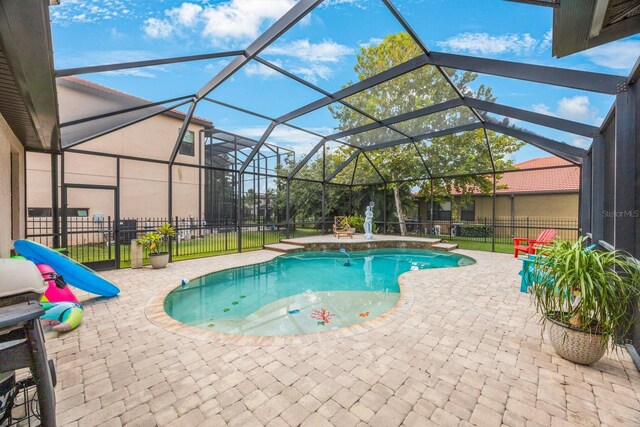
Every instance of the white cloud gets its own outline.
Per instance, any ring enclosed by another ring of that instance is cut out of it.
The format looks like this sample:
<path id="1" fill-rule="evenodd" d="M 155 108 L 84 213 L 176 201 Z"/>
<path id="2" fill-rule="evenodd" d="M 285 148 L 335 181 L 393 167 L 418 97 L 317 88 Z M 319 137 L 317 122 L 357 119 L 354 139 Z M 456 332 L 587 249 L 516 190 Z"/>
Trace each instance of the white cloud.
<path id="1" fill-rule="evenodd" d="M 112 76 L 129 76 L 136 77 L 151 78 L 155 78 L 156 75 L 149 71 L 145 71 L 144 69 L 129 69 L 119 70 L 104 72 L 101 74 Z"/>
<path id="2" fill-rule="evenodd" d="M 545 104 L 537 104 L 532 106 L 532 110 L 538 113 L 560 117 L 575 121 L 598 124 L 599 118 L 597 109 L 591 106 L 589 97 L 584 95 L 579 95 L 572 97 L 563 97 L 557 102 L 556 109 L 553 110 Z"/>
<path id="3" fill-rule="evenodd" d="M 275 70 L 260 63 L 256 62 L 252 62 L 244 66 L 243 69 L 247 76 L 257 76 L 263 78 L 278 78 L 282 77 L 282 74 Z M 277 61 L 273 61 L 273 64 L 281 68 L 281 64 Z"/>
<path id="4" fill-rule="evenodd" d="M 571 98 L 563 97 L 558 103 L 558 114 L 563 117 L 572 118 L 576 120 L 588 120 L 593 117 L 594 113 L 590 105 L 590 99 L 586 96 L 575 96 Z"/>
<path id="5" fill-rule="evenodd" d="M 495 54 L 512 53 L 521 54 L 530 52 L 539 44 L 538 40 L 530 35 L 529 33 L 519 34 L 490 35 L 483 32 L 477 33 L 465 32 L 436 43 L 439 47 L 455 51 L 467 52 L 475 54 Z"/>
<path id="6" fill-rule="evenodd" d="M 152 38 L 165 39 L 171 37 L 174 32 L 174 26 L 168 21 L 155 18 L 150 18 L 145 20 L 144 27 L 144 31 L 146 35 Z"/>
<path id="7" fill-rule="evenodd" d="M 167 39 L 173 37 L 187 38 L 199 35 L 211 44 L 225 49 L 242 48 L 259 36 L 266 27 L 286 13 L 295 4 L 295 0 L 231 0 L 221 3 L 200 5 L 192 2 L 184 2 L 178 7 L 171 8 L 164 11 L 164 17 L 149 17 L 144 21 L 143 30 L 148 37 L 159 39 Z M 332 70 L 325 63 L 336 63 L 346 56 L 354 53 L 354 49 L 328 39 L 317 43 L 310 42 L 308 38 L 281 43 L 270 47 L 265 53 L 287 59 L 286 67 L 314 83 L 321 79 L 328 79 L 332 74 Z M 250 76 L 260 76 L 264 78 L 279 76 L 279 73 L 259 64 L 248 64 L 245 68 L 245 73 Z M 351 0 L 337 2 L 351 4 Z"/>
<path id="8" fill-rule="evenodd" d="M 280 55 L 294 57 L 304 61 L 319 62 L 339 62 L 344 56 L 352 54 L 354 50 L 348 46 L 342 45 L 331 40 L 325 40 L 319 43 L 312 43 L 307 39 L 299 39 L 291 42 L 270 46 L 265 53 L 273 55 Z"/>
<path id="9" fill-rule="evenodd" d="M 365 47 L 376 46 L 382 42 L 384 38 L 372 37 L 366 42 L 364 42 L 360 44 L 360 47 Z"/>
<path id="10" fill-rule="evenodd" d="M 311 64 L 307 66 L 299 66 L 292 68 L 292 72 L 299 75 L 309 82 L 316 84 L 319 79 L 326 80 L 330 78 L 333 73 L 332 69 L 325 65 L 321 64 Z"/>
<path id="11" fill-rule="evenodd" d="M 594 64 L 611 69 L 628 71 L 635 63 L 640 52 L 640 40 L 626 40 L 622 41 L 617 41 L 604 45 L 590 49 L 581 53 L 589 59 Z"/>
<path id="12" fill-rule="evenodd" d="M 208 6 L 202 11 L 201 16 L 204 22 L 204 27 L 201 34 L 210 41 L 212 45 L 227 45 L 231 42 L 240 42 L 255 39 L 266 25 L 276 20 L 285 14 L 294 4 L 294 0 L 231 0 L 231 2 L 221 3 L 214 6 Z"/>
<path id="13" fill-rule="evenodd" d="M 542 114 L 549 115 L 553 115 L 553 113 L 547 105 L 543 104 L 536 104 L 532 106 L 532 110 L 537 113 Z"/>
<path id="14" fill-rule="evenodd" d="M 82 14 L 74 15 L 71 19 L 75 22 L 88 22 L 92 21 L 87 17 L 87 15 L 83 13 Z"/>
<path id="15" fill-rule="evenodd" d="M 327 7 L 339 5 L 352 5 L 358 8 L 362 9 L 366 9 L 366 0 L 326 0 L 322 3 L 321 3 L 320 7 Z"/>
<path id="16" fill-rule="evenodd" d="M 177 35 L 187 37 L 191 34 L 198 34 L 207 40 L 211 45 L 226 48 L 243 47 L 249 42 L 253 40 L 270 24 L 281 17 L 295 4 L 294 0 L 231 0 L 226 2 L 202 6 L 195 3 L 185 2 L 178 6 L 164 11 L 165 18 L 151 17 L 144 21 L 143 29 L 148 36 L 154 38 L 164 38 Z"/>
<path id="17" fill-rule="evenodd" d="M 320 138 L 316 135 L 286 126 L 282 125 L 276 127 L 271 134 L 267 142 L 273 143 L 283 147 L 295 150 L 297 155 L 303 153 L 307 152 L 319 142 Z M 263 135 L 265 129 L 262 127 L 248 127 L 234 130 L 232 132 L 251 138 L 258 139 Z M 329 128 L 322 127 L 320 128 L 309 128 L 310 131 L 325 135 L 334 132 Z"/>
<path id="18" fill-rule="evenodd" d="M 333 71 L 326 63 L 338 63 L 346 56 L 351 54 L 355 51 L 350 47 L 337 43 L 331 40 L 327 40 L 317 43 L 313 43 L 306 39 L 299 39 L 287 43 L 283 43 L 269 47 L 265 52 L 266 55 L 275 55 L 287 58 L 289 61 L 288 68 L 294 73 L 299 75 L 310 82 L 316 84 L 320 79 L 325 80 L 332 76 Z"/>
<path id="19" fill-rule="evenodd" d="M 544 34 L 543 39 L 539 46 L 540 50 L 546 50 L 552 47 L 553 35 L 552 29 L 550 29 Z"/>
<path id="20" fill-rule="evenodd" d="M 583 137 L 575 137 L 569 144 L 584 149 L 588 149 L 592 142 L 588 139 Z"/>
<path id="21" fill-rule="evenodd" d="M 81 0 L 64 0 L 59 3 L 61 5 L 51 6 L 51 18 L 54 25 L 67 26 L 73 24 L 82 24 L 110 20 L 116 17 L 124 16 L 133 17 L 128 0 L 106 0 L 101 2 L 102 6 L 96 5 L 97 1 Z"/>
<path id="22" fill-rule="evenodd" d="M 191 3 L 184 3 L 179 7 L 174 8 L 165 12 L 166 15 L 177 23 L 181 25 L 188 26 L 194 25 L 198 21 L 200 12 L 204 9 L 199 5 Z"/>

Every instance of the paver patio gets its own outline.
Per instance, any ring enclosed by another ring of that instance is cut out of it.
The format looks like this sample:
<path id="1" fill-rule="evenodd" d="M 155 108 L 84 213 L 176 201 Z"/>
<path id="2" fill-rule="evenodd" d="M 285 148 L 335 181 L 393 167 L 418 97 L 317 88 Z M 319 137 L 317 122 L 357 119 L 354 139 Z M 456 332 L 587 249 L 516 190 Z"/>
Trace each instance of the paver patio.
<path id="1" fill-rule="evenodd" d="M 342 338 L 318 340 L 297 344 L 271 344 L 266 340 L 243 345 L 217 338 L 197 339 L 168 331 L 147 319 L 145 307 L 155 294 L 186 277 L 194 277 L 208 272 L 273 259 L 278 253 L 263 251 L 178 262 L 163 270 L 118 270 L 103 274 L 121 287 L 122 293 L 114 299 L 89 299 L 88 294 L 80 293 L 85 302 L 85 320 L 78 329 L 63 335 L 48 334 L 47 349 L 57 364 L 58 425 L 210 426 L 217 425 L 323 426 L 468 425 L 493 426 L 640 425 L 640 376 L 626 352 L 611 355 L 590 367 L 578 366 L 557 357 L 548 343 L 543 342 L 529 296 L 519 292 L 519 262 L 508 255 L 460 250 L 478 261 L 475 265 L 461 268 L 426 270 L 406 273 L 401 280 L 413 292 L 405 310 L 398 310 L 391 320 L 372 330 Z"/>

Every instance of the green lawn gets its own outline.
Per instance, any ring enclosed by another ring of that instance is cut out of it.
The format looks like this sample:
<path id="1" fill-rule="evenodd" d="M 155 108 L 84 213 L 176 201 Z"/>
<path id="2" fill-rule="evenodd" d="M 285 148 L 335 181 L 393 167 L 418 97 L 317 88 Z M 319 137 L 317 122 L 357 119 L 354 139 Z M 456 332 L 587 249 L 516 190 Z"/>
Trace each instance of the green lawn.
<path id="1" fill-rule="evenodd" d="M 231 231 L 227 233 L 217 233 L 185 241 L 174 242 L 172 246 L 173 260 L 177 261 L 232 253 L 236 253 L 238 248 L 238 237 L 237 232 Z M 72 258 L 83 263 L 115 259 L 115 248 L 100 244 L 86 244 L 84 245 L 72 246 L 68 247 L 68 255 Z M 276 231 L 266 230 L 268 231 L 246 231 L 242 233 L 242 251 L 249 251 L 261 249 L 263 244 L 277 243 L 285 237 L 284 230 Z M 441 236 L 432 236 L 458 244 L 460 249 L 491 251 L 491 239 L 474 240 L 455 238 L 448 238 Z M 130 246 L 121 244 L 120 266 L 124 268 L 130 266 Z M 318 230 L 310 228 L 297 228 L 292 237 L 304 237 L 318 234 Z M 496 252 L 511 253 L 513 249 L 512 243 L 496 243 L 495 248 Z M 145 253 L 144 263 L 148 263 L 148 259 Z"/>
<path id="2" fill-rule="evenodd" d="M 174 260 L 183 260 L 237 252 L 238 246 L 238 232 L 229 232 L 227 233 L 217 233 L 202 237 L 173 243 L 172 252 Z M 115 259 L 115 247 L 102 244 L 86 244 L 82 245 L 72 246 L 67 247 L 68 256 L 83 263 Z M 277 243 L 285 237 L 284 230 L 276 231 L 266 230 L 268 231 L 246 231 L 242 233 L 242 251 L 248 251 L 261 249 L 263 244 Z M 120 251 L 121 267 L 130 267 L 130 246 L 121 244 Z M 292 237 L 301 237 L 318 234 L 317 230 L 313 229 L 297 228 Z M 145 253 L 145 263 L 149 262 Z"/>
<path id="3" fill-rule="evenodd" d="M 450 243 L 457 243 L 460 249 L 464 249 L 486 251 L 492 251 L 491 242 L 486 243 L 481 241 L 461 241 L 449 240 Z M 513 253 L 513 244 L 497 243 L 495 245 L 495 252 L 504 253 Z"/>

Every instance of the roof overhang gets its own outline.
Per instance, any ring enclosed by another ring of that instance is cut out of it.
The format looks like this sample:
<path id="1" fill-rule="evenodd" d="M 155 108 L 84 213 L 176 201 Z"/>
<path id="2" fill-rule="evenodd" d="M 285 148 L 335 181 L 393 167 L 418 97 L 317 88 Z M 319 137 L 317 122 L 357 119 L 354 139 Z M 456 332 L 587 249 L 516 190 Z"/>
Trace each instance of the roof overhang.
<path id="1" fill-rule="evenodd" d="M 20 141 L 28 150 L 58 152 L 60 148 L 60 133 L 58 123 L 58 112 L 55 86 L 49 11 L 50 0 L 1 0 L 0 5 L 0 112 Z"/>
<path id="2" fill-rule="evenodd" d="M 640 32 L 640 0 L 561 0 L 558 7 L 554 8 L 553 25 L 553 35 L 552 54 L 557 57 L 562 57 L 620 39 L 636 34 Z"/>

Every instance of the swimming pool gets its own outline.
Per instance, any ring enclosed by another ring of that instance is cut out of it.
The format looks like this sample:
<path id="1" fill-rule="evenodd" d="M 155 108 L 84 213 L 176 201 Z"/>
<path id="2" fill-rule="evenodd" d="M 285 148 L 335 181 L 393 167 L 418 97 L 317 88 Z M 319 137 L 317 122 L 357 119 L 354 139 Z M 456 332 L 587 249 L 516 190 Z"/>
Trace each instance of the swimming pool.
<path id="1" fill-rule="evenodd" d="M 453 267 L 474 264 L 474 260 L 463 255 L 419 249 L 375 249 L 347 254 L 337 251 L 305 252 L 280 256 L 268 262 L 212 273 L 193 280 L 169 293 L 164 302 L 164 308 L 168 315 L 183 323 L 209 330 L 240 335 L 261 336 L 290 335 L 324 331 L 354 325 L 383 314 L 396 304 L 400 296 L 398 276 L 408 271 L 432 268 Z"/>

